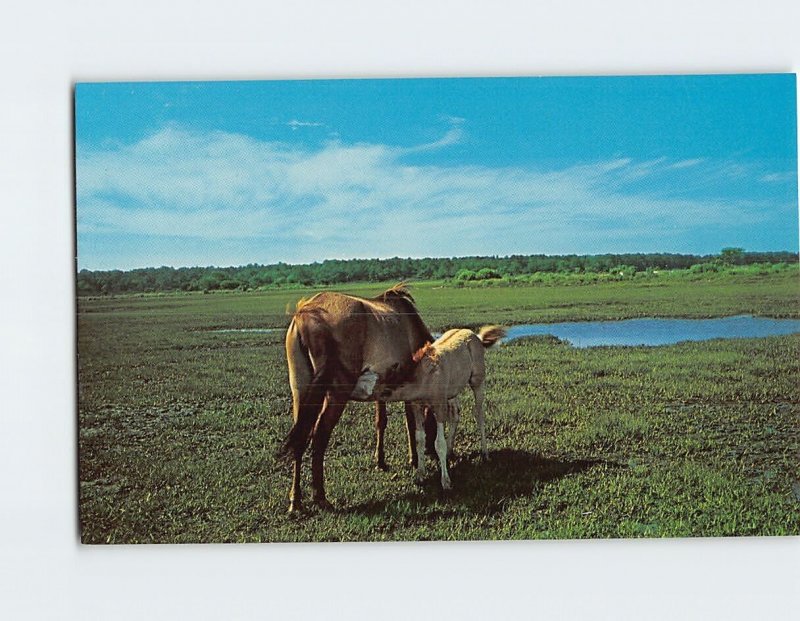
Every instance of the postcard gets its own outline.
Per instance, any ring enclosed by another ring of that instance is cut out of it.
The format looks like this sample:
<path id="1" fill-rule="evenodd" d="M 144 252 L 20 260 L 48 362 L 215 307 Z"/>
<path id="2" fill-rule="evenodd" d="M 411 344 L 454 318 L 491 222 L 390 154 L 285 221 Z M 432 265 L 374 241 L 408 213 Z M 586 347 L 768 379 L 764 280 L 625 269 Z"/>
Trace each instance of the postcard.
<path id="1" fill-rule="evenodd" d="M 221 82 L 78 83 L 75 87 L 79 502 L 82 542 L 91 544 L 562 539 L 800 535 L 800 478 L 797 471 L 800 337 L 796 77 L 792 73 L 621 77 L 389 79 Z"/>

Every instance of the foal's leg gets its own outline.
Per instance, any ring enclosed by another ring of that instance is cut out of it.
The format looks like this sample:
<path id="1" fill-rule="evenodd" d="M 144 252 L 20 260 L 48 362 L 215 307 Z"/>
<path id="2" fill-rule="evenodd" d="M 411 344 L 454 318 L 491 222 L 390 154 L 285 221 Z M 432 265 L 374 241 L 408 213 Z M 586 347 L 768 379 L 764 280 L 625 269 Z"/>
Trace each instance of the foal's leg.
<path id="1" fill-rule="evenodd" d="M 418 456 L 418 450 L 416 436 L 416 429 L 422 429 L 422 425 L 416 421 L 415 406 L 410 402 L 404 402 L 406 422 L 406 426 L 408 438 L 409 462 L 408 462 L 411 467 L 417 466 Z"/>
<path id="2" fill-rule="evenodd" d="M 385 461 L 384 440 L 385 431 L 387 426 L 387 406 L 385 402 L 378 401 L 376 404 L 376 411 L 375 420 L 377 439 L 375 458 L 377 467 L 383 470 L 388 469 Z"/>
<path id="3" fill-rule="evenodd" d="M 311 447 L 312 453 L 312 501 L 323 509 L 329 509 L 333 506 L 327 501 L 324 486 L 324 454 L 329 442 L 331 432 L 337 423 L 344 409 L 351 391 L 335 394 L 329 393 L 323 409 L 318 420 L 313 434 Z"/>
<path id="4" fill-rule="evenodd" d="M 475 398 L 474 413 L 479 430 L 481 443 L 481 451 L 483 459 L 489 459 L 489 456 L 485 432 L 485 421 L 483 405 L 484 405 L 484 390 L 482 383 L 472 387 Z"/>
<path id="5" fill-rule="evenodd" d="M 448 456 L 452 456 L 455 436 L 460 418 L 460 406 L 458 398 L 456 397 L 448 401 L 448 423 L 447 446 Z"/>
<path id="6" fill-rule="evenodd" d="M 445 437 L 444 424 L 447 414 L 447 401 L 443 400 L 435 404 L 436 419 L 437 425 L 437 433 L 435 441 L 435 446 L 441 469 L 441 483 L 443 490 L 447 490 L 451 489 L 451 483 L 448 472 L 447 463 L 447 442 Z"/>
<path id="7" fill-rule="evenodd" d="M 424 417 L 425 409 L 422 405 L 407 403 L 407 408 L 411 410 L 415 420 L 416 460 L 417 471 L 416 474 L 416 479 L 419 484 L 423 481 L 425 472 L 424 456 L 425 434 L 423 421 Z"/>

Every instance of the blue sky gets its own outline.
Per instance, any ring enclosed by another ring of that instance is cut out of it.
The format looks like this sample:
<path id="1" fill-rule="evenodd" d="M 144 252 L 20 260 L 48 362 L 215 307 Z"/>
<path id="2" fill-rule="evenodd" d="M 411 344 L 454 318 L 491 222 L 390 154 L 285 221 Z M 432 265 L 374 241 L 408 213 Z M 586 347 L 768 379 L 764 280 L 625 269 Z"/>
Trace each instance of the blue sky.
<path id="1" fill-rule="evenodd" d="M 76 88 L 76 139 L 78 267 L 92 269 L 319 261 L 326 258 L 649 252 L 715 253 L 727 245 L 753 250 L 798 250 L 798 227 L 795 75 L 567 78 L 447 79 L 78 84 Z"/>

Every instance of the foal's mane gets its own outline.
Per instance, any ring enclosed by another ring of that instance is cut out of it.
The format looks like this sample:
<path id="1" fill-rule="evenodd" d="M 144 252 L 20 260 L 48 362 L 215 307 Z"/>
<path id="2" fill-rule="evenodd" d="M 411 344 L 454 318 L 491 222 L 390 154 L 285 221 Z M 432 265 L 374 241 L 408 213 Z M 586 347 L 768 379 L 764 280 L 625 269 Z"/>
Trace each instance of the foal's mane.
<path id="1" fill-rule="evenodd" d="M 436 362 L 438 359 L 438 353 L 431 342 L 426 342 L 424 346 L 419 349 L 414 353 L 412 357 L 412 362 L 415 364 L 419 364 L 425 357 L 429 358 L 432 362 Z"/>

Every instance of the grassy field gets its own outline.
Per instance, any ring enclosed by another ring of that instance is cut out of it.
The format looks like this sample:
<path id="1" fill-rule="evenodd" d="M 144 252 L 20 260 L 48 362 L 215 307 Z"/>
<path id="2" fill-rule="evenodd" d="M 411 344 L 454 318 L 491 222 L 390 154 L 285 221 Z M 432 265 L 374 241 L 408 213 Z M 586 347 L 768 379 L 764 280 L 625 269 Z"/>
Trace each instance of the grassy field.
<path id="1" fill-rule="evenodd" d="M 488 353 L 487 424 L 491 461 L 480 462 L 470 398 L 463 399 L 465 413 L 451 468 L 454 490 L 445 496 L 438 491 L 437 467 L 430 461 L 428 482 L 418 488 L 407 465 L 404 421 L 398 405 L 391 406 L 386 443 L 390 472 L 374 469 L 372 407 L 351 403 L 334 433 L 326 462 L 328 498 L 338 507 L 334 512 L 311 512 L 298 519 L 286 514 L 290 469 L 273 455 L 290 426 L 290 398 L 282 343 L 288 308 L 311 291 L 159 295 L 78 300 L 80 508 L 83 540 L 90 543 L 473 539 L 699 536 L 800 534 L 800 385 L 800 336 L 680 344 L 666 347 L 576 349 L 550 338 L 523 339 Z M 434 331 L 453 326 L 640 317 L 711 317 L 745 313 L 781 317 L 800 317 L 800 283 L 795 269 L 776 273 L 707 279 L 655 279 L 581 286 L 453 287 L 440 283 L 420 283 L 413 289 L 421 315 Z M 372 284 L 335 288 L 373 296 L 386 287 Z M 214 332 L 221 328 L 279 328 L 267 333 Z"/>

